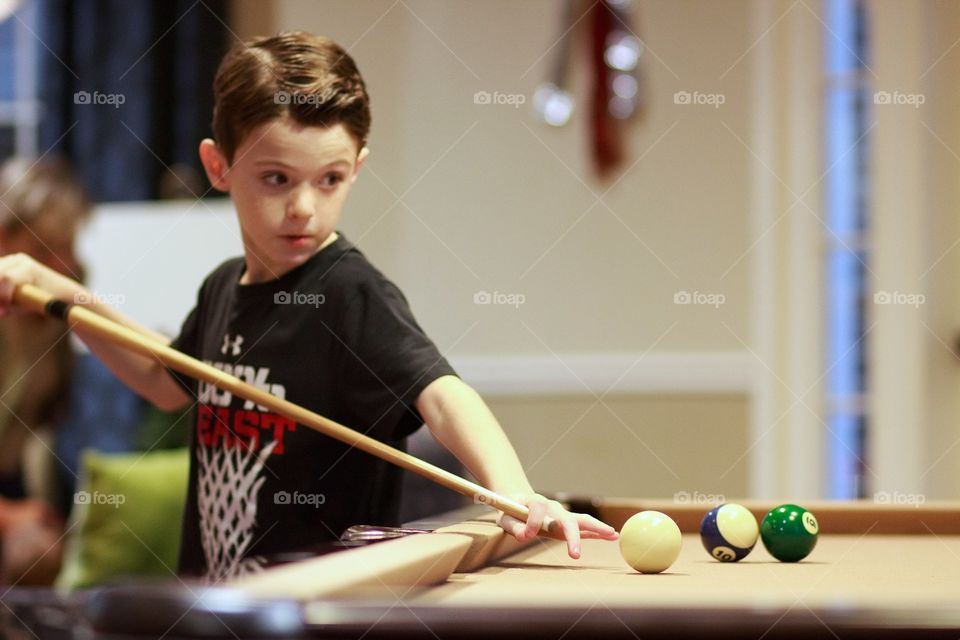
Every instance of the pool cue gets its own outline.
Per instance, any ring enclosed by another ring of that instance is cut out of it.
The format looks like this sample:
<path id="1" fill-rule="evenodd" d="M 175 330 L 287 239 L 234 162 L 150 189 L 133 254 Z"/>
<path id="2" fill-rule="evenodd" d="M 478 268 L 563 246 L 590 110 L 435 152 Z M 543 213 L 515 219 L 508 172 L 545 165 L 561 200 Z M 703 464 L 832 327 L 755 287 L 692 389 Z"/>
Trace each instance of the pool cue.
<path id="1" fill-rule="evenodd" d="M 273 411 L 328 436 L 430 480 L 473 499 L 477 503 L 486 504 L 522 521 L 526 521 L 529 512 L 526 506 L 514 500 L 507 498 L 407 453 L 390 446 L 293 403 L 259 389 L 239 379 L 107 318 L 89 309 L 55 299 L 51 294 L 33 285 L 23 284 L 16 288 L 13 297 L 14 303 L 24 308 L 66 321 L 71 329 L 79 326 L 102 338 L 129 350 L 158 360 L 168 368 L 198 380 L 202 380 Z M 564 539 L 562 528 L 557 521 L 547 518 L 541 528 L 541 533 L 553 538 Z"/>

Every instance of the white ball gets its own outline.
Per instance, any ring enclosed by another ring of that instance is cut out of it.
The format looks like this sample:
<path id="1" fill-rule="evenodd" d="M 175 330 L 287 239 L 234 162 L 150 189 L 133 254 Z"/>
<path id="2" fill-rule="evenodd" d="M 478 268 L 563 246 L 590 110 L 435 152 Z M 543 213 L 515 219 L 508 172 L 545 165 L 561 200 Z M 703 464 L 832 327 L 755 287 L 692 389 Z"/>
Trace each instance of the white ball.
<path id="1" fill-rule="evenodd" d="M 640 573 L 659 573 L 670 567 L 677 558 L 681 550 L 682 538 L 678 525 L 668 516 L 658 511 L 643 511 L 630 517 L 621 529 L 619 541 L 621 554 L 626 563 Z"/>

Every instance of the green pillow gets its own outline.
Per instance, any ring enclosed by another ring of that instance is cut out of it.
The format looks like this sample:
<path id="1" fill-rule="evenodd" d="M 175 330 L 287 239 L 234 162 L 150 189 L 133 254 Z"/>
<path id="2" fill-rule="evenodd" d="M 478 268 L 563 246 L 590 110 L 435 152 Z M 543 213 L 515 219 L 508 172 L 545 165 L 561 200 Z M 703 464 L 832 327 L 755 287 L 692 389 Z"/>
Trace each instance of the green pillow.
<path id="1" fill-rule="evenodd" d="M 62 568 L 56 586 L 67 590 L 98 585 L 125 577 L 159 576 L 170 577 L 177 569 L 182 517 L 187 488 L 189 454 L 186 448 L 142 453 L 106 454 L 90 450 L 83 452 L 81 478 L 74 502 Z"/>

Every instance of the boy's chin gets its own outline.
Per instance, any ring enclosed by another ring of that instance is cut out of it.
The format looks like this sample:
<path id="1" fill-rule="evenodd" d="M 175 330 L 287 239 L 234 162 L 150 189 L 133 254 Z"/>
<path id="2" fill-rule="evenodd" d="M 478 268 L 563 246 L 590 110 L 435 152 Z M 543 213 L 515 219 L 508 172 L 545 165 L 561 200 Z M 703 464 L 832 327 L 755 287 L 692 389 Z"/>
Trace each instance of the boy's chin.
<path id="1" fill-rule="evenodd" d="M 285 271 L 299 266 L 317 254 L 323 245 L 318 241 L 313 239 L 309 242 L 295 247 L 291 247 L 277 255 L 274 256 L 275 263 L 283 267 Z"/>
<path id="2" fill-rule="evenodd" d="M 294 252 L 290 252 L 282 256 L 277 256 L 275 263 L 285 272 L 300 266 L 316 254 L 317 248 L 313 246 L 312 250 L 307 250 Z"/>
<path id="3" fill-rule="evenodd" d="M 241 282 L 248 284 L 267 282 L 278 279 L 290 271 L 300 266 L 310 259 L 317 251 L 310 252 L 306 251 L 293 253 L 289 252 L 282 255 L 273 254 L 267 259 L 252 256 L 248 253 L 246 259 L 246 266 L 245 275 Z"/>

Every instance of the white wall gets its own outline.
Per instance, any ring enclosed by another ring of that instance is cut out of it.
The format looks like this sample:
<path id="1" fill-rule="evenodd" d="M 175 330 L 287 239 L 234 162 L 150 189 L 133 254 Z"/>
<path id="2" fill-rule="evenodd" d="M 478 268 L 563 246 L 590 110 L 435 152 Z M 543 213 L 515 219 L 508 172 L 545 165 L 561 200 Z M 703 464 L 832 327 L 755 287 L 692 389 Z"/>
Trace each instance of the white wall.
<path id="1" fill-rule="evenodd" d="M 872 423 L 869 462 L 876 489 L 895 495 L 922 494 L 931 498 L 956 498 L 960 484 L 960 361 L 955 352 L 960 324 L 958 277 L 960 273 L 960 187 L 957 180 L 960 169 L 960 87 L 956 81 L 960 68 L 960 55 L 955 46 L 960 25 L 960 7 L 955 3 L 905 3 L 886 0 L 870 2 L 876 33 L 876 54 L 872 65 L 879 90 L 924 97 L 921 106 L 876 105 L 876 136 L 871 159 L 876 175 L 874 196 L 875 224 L 872 247 L 875 263 L 871 281 L 875 290 L 925 296 L 922 305 L 868 305 L 875 328 L 868 344 L 874 356 L 871 405 Z"/>
<path id="2" fill-rule="evenodd" d="M 193 308 L 202 279 L 226 258 L 242 254 L 242 242 L 233 208 L 228 200 L 216 201 L 106 204 L 98 206 L 93 217 L 80 236 L 78 251 L 88 271 L 88 285 L 96 292 L 133 319 L 167 335 L 176 336 L 187 313 Z"/>
<path id="3" fill-rule="evenodd" d="M 749 3 L 744 1 L 717 6 L 688 2 L 642 3 L 637 28 L 649 48 L 643 62 L 648 96 L 645 116 L 624 128 L 627 162 L 622 172 L 606 183 L 593 179 L 588 161 L 584 69 L 576 65 L 581 101 L 575 122 L 559 131 L 539 123 L 529 108 L 534 88 L 546 78 L 559 28 L 559 14 L 553 2 L 458 4 L 435 2 L 239 2 L 234 21 L 238 37 L 295 27 L 325 33 L 347 46 L 366 77 L 373 103 L 372 157 L 347 204 L 342 228 L 403 289 L 429 333 L 453 355 L 560 357 L 589 357 L 610 364 L 625 356 L 649 379 L 671 353 L 679 354 L 672 366 L 688 370 L 683 390 L 721 391 L 739 379 L 738 392 L 750 386 L 743 345 L 749 339 L 750 207 L 748 183 L 750 150 L 736 140 L 750 137 L 749 60 L 740 59 L 749 39 Z M 142 233 L 148 240 L 183 231 L 180 221 L 195 223 L 215 240 L 192 264 L 197 247 L 179 251 L 177 267 L 199 275 L 224 255 L 237 253 L 236 237 L 205 217 L 204 205 L 181 217 L 175 230 L 158 232 L 163 213 L 141 226 L 119 212 L 123 205 L 103 209 L 119 221 L 113 231 L 96 222 L 89 244 L 110 243 L 113 234 Z M 528 100 L 524 108 L 473 104 L 475 91 L 519 92 Z M 673 104 L 673 93 L 679 90 L 723 93 L 722 108 Z M 526 298 L 522 307 L 473 304 L 477 291 L 520 293 Z M 123 290 L 128 268 L 115 269 L 137 251 L 105 258 L 106 286 Z M 721 307 L 674 304 L 678 291 L 714 293 L 725 297 Z M 649 349 L 661 358 L 654 369 L 643 360 Z M 148 322 L 165 306 L 142 306 Z M 185 306 L 181 300 L 171 305 L 164 324 Z M 622 366 L 608 375 L 635 375 Z"/>
<path id="4" fill-rule="evenodd" d="M 734 64 L 748 44 L 748 3 L 642 2 L 637 26 L 649 49 L 644 65 L 649 98 L 645 117 L 624 130 L 628 162 L 615 185 L 593 180 L 588 160 L 585 92 L 580 92 L 579 116 L 571 126 L 558 130 L 539 123 L 529 109 L 535 87 L 547 77 L 561 14 L 556 2 L 300 2 L 275 2 L 275 29 L 307 29 L 328 35 L 347 47 L 367 79 L 373 105 L 372 157 L 347 207 L 343 227 L 403 288 L 441 346 L 465 353 L 548 353 L 613 352 L 741 350 L 749 330 L 748 260 L 734 264 L 749 246 L 748 152 L 734 136 L 749 137 L 748 64 Z M 523 293 L 527 302 L 520 308 L 474 306 L 473 295 L 480 290 Z M 720 109 L 673 104 L 673 93 L 680 90 L 724 93 L 727 101 Z M 677 290 L 723 293 L 727 302 L 720 309 L 674 305 Z M 524 108 L 473 104 L 475 92 L 521 93 L 528 101 Z"/>

